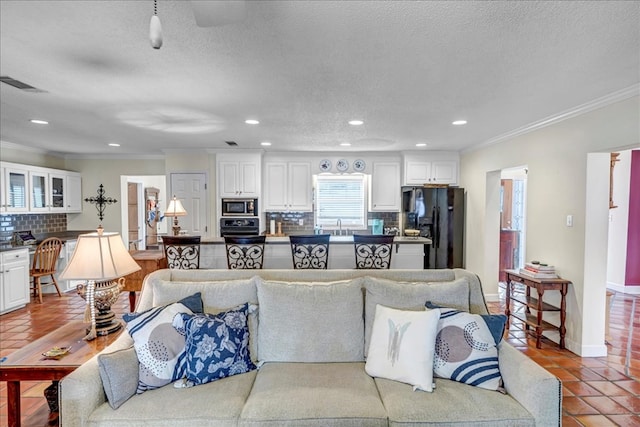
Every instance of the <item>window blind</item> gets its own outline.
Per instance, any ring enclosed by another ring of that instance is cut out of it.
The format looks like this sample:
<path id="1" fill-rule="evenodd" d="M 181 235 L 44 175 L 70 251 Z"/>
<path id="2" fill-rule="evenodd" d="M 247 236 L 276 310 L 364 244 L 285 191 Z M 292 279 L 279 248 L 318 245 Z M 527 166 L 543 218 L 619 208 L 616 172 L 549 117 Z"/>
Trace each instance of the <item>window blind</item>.
<path id="1" fill-rule="evenodd" d="M 338 229 L 338 220 L 341 221 L 342 229 L 366 229 L 366 181 L 364 175 L 318 175 L 316 183 L 316 224 L 325 229 Z"/>

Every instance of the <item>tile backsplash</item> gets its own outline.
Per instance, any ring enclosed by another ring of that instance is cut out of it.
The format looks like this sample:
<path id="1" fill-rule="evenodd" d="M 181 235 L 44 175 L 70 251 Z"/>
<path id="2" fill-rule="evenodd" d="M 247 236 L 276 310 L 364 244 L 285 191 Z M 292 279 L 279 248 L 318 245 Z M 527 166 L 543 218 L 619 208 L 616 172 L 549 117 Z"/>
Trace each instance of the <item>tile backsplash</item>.
<path id="1" fill-rule="evenodd" d="M 4 214 L 0 215 L 0 243 L 6 243 L 11 241 L 13 236 L 14 231 L 31 230 L 34 235 L 53 232 L 62 232 L 67 230 L 67 215 L 63 213 L 61 214 Z"/>
<path id="2" fill-rule="evenodd" d="M 265 230 L 269 233 L 269 222 L 272 218 L 277 222 L 282 222 L 282 232 L 287 235 L 292 234 L 314 234 L 314 212 L 270 212 L 265 215 Z M 399 227 L 399 214 L 396 212 L 368 212 L 368 219 L 383 219 L 385 228 L 392 227 Z M 299 226 L 299 219 L 303 219 L 303 225 Z M 371 233 L 371 226 L 368 226 L 368 232 Z"/>

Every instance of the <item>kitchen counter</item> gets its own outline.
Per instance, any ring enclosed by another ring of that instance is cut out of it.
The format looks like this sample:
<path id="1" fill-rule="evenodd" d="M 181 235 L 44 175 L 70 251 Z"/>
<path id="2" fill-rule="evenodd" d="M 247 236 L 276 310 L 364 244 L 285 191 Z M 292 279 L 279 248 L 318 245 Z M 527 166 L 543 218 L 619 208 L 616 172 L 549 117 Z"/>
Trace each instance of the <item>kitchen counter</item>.
<path id="1" fill-rule="evenodd" d="M 46 233 L 34 233 L 34 237 L 36 238 L 36 243 L 32 245 L 17 246 L 13 245 L 9 242 L 6 244 L 0 244 L 0 252 L 4 252 L 13 250 L 18 249 L 25 248 L 29 249 L 30 253 L 34 252 L 37 245 L 47 238 L 52 237 L 57 237 L 61 239 L 63 243 L 69 240 L 77 240 L 78 235 L 90 233 L 96 230 L 69 230 L 65 231 Z"/>
<path id="2" fill-rule="evenodd" d="M 418 237 L 396 236 L 394 239 L 394 244 L 431 244 L 433 240 L 422 237 Z M 337 236 L 331 235 L 330 240 L 330 244 L 344 244 L 353 245 L 353 235 L 345 236 Z M 284 244 L 289 245 L 289 236 L 280 236 L 276 237 L 268 236 L 266 239 L 266 244 Z M 224 244 L 224 238 L 220 237 L 214 238 L 202 238 L 201 244 L 206 245 Z"/>

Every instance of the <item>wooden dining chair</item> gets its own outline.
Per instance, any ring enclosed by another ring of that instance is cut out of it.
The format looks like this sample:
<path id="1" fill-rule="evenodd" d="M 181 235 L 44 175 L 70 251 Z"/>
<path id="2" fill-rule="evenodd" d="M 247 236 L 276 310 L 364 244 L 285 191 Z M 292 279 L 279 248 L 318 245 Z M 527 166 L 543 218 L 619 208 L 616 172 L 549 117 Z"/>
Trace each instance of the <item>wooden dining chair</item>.
<path id="1" fill-rule="evenodd" d="M 322 234 L 320 235 L 307 235 L 289 236 L 294 269 L 327 269 L 328 265 L 329 248 L 330 240 L 330 234 Z"/>
<path id="2" fill-rule="evenodd" d="M 353 234 L 356 268 L 359 269 L 389 269 L 391 264 L 392 252 L 392 247 L 394 239 L 394 235 L 359 235 Z"/>
<path id="3" fill-rule="evenodd" d="M 224 236 L 227 259 L 227 264 L 229 269 L 263 269 L 264 247 L 267 236 Z"/>
<path id="4" fill-rule="evenodd" d="M 42 285 L 54 285 L 59 296 L 62 295 L 55 276 L 57 264 L 63 244 L 62 240 L 58 238 L 52 237 L 44 240 L 37 246 L 33 258 L 32 265 L 29 272 L 30 277 L 32 280 L 32 288 L 34 297 L 37 297 L 39 302 L 43 303 L 42 294 Z M 46 276 L 50 276 L 51 282 L 42 283 L 42 278 Z"/>
<path id="5" fill-rule="evenodd" d="M 199 269 L 200 249 L 201 236 L 162 236 L 162 241 L 167 262 L 168 268 L 173 269 Z"/>

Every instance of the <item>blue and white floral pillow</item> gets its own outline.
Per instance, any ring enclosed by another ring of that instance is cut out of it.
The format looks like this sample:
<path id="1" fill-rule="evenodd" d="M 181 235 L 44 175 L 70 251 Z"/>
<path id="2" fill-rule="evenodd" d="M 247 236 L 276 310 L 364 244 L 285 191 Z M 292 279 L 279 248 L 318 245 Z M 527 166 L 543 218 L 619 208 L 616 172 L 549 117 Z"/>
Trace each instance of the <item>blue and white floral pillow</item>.
<path id="1" fill-rule="evenodd" d="M 179 333 L 183 333 L 187 339 L 185 348 L 187 362 L 186 376 L 187 380 L 195 385 L 203 384 L 234 375 L 248 372 L 257 369 L 250 357 L 249 346 L 249 330 L 248 326 L 249 304 L 247 303 L 230 310 L 213 315 L 208 313 L 191 315 L 182 313 L 175 316 L 173 326 Z"/>
<path id="2" fill-rule="evenodd" d="M 480 315 L 438 306 L 427 302 L 426 308 L 440 308 L 440 317 L 435 345 L 434 372 L 436 376 L 491 390 L 501 390 L 501 375 L 499 370 L 497 345 L 501 340 L 506 320 L 506 315 Z"/>

